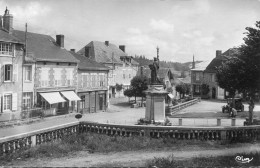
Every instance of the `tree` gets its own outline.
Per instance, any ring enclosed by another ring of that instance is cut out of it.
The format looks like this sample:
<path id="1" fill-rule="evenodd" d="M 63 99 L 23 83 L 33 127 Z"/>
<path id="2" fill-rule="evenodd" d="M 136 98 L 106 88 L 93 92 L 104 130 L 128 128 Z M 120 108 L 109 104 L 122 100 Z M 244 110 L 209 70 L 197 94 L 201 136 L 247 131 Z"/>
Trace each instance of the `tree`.
<path id="1" fill-rule="evenodd" d="M 246 27 L 247 32 L 245 33 L 246 37 L 242 40 L 244 40 L 244 44 L 243 44 L 238 48 L 239 52 L 233 57 L 228 60 L 218 69 L 217 74 L 217 79 L 219 86 L 227 90 L 234 96 L 235 90 L 247 94 L 249 100 L 249 121 L 252 125 L 252 120 L 254 104 L 253 99 L 256 92 L 259 92 L 260 88 L 260 21 L 256 21 L 255 28 L 250 27 Z"/>
<path id="2" fill-rule="evenodd" d="M 133 92 L 132 87 L 131 87 L 128 89 L 124 90 L 124 95 L 128 97 L 129 99 L 130 102 L 130 98 L 136 95 L 134 95 L 134 90 Z"/>
<path id="3" fill-rule="evenodd" d="M 184 83 L 185 84 L 179 84 L 175 87 L 176 91 L 180 94 L 180 98 L 183 98 L 184 98 L 185 94 L 189 94 L 190 93 L 190 89 L 189 85 Z M 181 96 L 182 94 L 182 97 Z"/>
<path id="4" fill-rule="evenodd" d="M 209 90 L 209 85 L 205 84 L 202 84 L 201 88 L 202 86 L 202 95 L 207 95 L 209 93 L 210 89 Z"/>
<path id="5" fill-rule="evenodd" d="M 129 92 L 131 91 L 132 93 L 126 93 L 129 95 L 134 95 L 135 97 L 135 103 L 136 101 L 136 97 L 142 97 L 142 103 L 143 101 L 143 97 L 145 97 L 145 93 L 144 92 L 142 92 L 148 89 L 148 78 L 145 76 L 135 76 L 131 81 L 130 90 Z"/>
<path id="6" fill-rule="evenodd" d="M 123 88 L 123 85 L 121 84 L 116 83 L 115 88 L 118 93 L 119 91 L 119 96 L 120 98 L 120 93 Z"/>

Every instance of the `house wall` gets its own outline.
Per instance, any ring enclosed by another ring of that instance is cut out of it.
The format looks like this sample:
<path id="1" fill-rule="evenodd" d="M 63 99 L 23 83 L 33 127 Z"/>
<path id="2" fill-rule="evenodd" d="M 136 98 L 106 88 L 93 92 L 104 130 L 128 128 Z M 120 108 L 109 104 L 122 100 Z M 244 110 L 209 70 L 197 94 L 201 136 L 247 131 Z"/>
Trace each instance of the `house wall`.
<path id="1" fill-rule="evenodd" d="M 77 64 L 75 63 L 65 63 L 43 62 L 38 62 L 36 63 L 35 84 L 35 89 L 34 93 L 35 97 L 35 103 L 39 106 L 41 98 L 40 93 L 43 92 L 50 92 L 71 91 L 77 91 Z M 78 104 L 73 101 L 68 101 L 64 103 L 60 103 L 51 105 L 52 110 L 59 112 L 61 114 L 65 114 L 71 111 L 73 111 L 77 109 L 76 105 Z M 48 108 L 46 111 L 45 109 L 45 115 L 49 114 L 50 112 L 50 115 L 55 115 L 58 113 L 49 110 Z M 56 72 L 59 72 L 58 75 L 55 75 Z M 58 80 L 59 82 L 56 81 Z"/>
<path id="2" fill-rule="evenodd" d="M 108 84 L 110 87 L 109 91 L 110 97 L 122 97 L 124 96 L 123 91 L 128 88 L 129 88 L 131 81 L 136 75 L 138 70 L 138 66 L 131 65 L 127 65 L 124 63 L 123 65 L 119 65 L 117 64 L 113 70 L 112 67 L 113 68 L 111 64 L 104 64 L 109 67 L 112 68 L 111 69 L 108 74 Z M 112 88 L 117 84 L 123 84 L 123 89 L 119 92 Z"/>
<path id="3" fill-rule="evenodd" d="M 191 71 L 191 92 L 193 96 L 200 96 L 201 94 L 201 84 L 202 84 L 204 79 L 203 78 L 203 71 L 193 71 L 195 70 Z M 199 89 L 196 89 L 197 88 Z"/>
<path id="4" fill-rule="evenodd" d="M 37 62 L 36 66 L 35 83 L 35 89 L 38 91 L 43 91 L 41 92 L 47 91 L 54 90 L 67 90 L 72 89 L 70 90 L 75 90 L 77 86 L 77 64 L 75 63 L 71 63 L 69 66 L 69 63 L 59 63 L 45 62 L 47 63 L 41 62 Z M 60 71 L 61 73 L 60 84 L 59 86 L 55 85 L 55 71 Z M 43 70 L 47 70 L 47 73 L 48 79 L 46 79 L 46 82 L 43 82 L 42 77 L 43 73 L 42 72 Z M 73 71 L 72 72 L 72 77 L 70 81 L 68 83 L 69 70 Z"/>
<path id="5" fill-rule="evenodd" d="M 19 118 L 19 114 L 18 114 L 21 110 L 22 88 L 21 82 L 22 80 L 22 70 L 21 72 L 22 64 L 22 59 L 23 53 L 21 49 L 22 49 L 22 45 L 16 44 L 12 44 L 12 47 L 13 51 L 11 55 L 5 55 L 1 53 L 0 54 L 0 68 L 1 66 L 0 73 L 1 74 L 0 81 L 0 121 L 3 120 L 16 118 L 17 115 Z M 5 70 L 4 69 L 5 64 L 11 64 L 13 68 L 12 71 L 12 77 L 11 81 L 4 81 Z M 11 110 L 4 110 L 4 95 L 7 94 L 11 94 L 12 99 L 11 102 Z"/>

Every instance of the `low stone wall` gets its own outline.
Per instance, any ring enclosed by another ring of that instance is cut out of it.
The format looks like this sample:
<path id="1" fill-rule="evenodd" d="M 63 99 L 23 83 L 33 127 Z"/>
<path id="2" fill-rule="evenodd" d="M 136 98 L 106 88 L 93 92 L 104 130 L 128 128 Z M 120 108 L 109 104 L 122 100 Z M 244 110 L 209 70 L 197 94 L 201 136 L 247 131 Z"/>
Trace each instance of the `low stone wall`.
<path id="1" fill-rule="evenodd" d="M 95 132 L 95 133 L 120 136 L 126 136 L 124 137 L 133 136 L 149 136 L 153 138 L 166 138 L 164 137 L 182 140 L 220 140 L 224 141 L 241 140 L 260 140 L 260 126 L 243 126 L 237 127 L 239 126 L 227 127 L 192 127 L 170 126 L 155 126 L 133 125 L 127 125 L 105 124 L 98 123 L 80 122 L 80 132 Z"/>
<path id="2" fill-rule="evenodd" d="M 63 137 L 71 135 L 76 133 L 79 132 L 79 122 L 72 122 L 74 123 L 70 123 L 57 126 L 39 130 L 17 135 L 1 138 L 0 139 L 0 156 L 7 154 L 10 154 L 16 151 L 21 150 L 27 149 L 34 146 L 53 141 L 59 140 Z"/>
<path id="3" fill-rule="evenodd" d="M 8 137 L 0 138 L 0 156 L 13 153 L 19 150 L 23 150 L 38 145 L 49 142 L 60 140 L 64 137 L 69 136 L 73 134 L 79 133 L 90 132 L 101 134 L 105 134 L 111 136 L 122 136 L 126 137 L 137 136 L 148 136 L 152 138 L 170 138 L 178 140 L 192 140 L 215 141 L 250 140 L 258 141 L 260 138 L 260 126 L 248 126 L 210 127 L 195 127 L 173 126 L 156 126 L 134 125 L 127 125 L 107 124 L 88 122 L 81 121 L 83 122 L 76 122 L 65 124 L 58 126 L 48 128 L 26 133 Z"/>

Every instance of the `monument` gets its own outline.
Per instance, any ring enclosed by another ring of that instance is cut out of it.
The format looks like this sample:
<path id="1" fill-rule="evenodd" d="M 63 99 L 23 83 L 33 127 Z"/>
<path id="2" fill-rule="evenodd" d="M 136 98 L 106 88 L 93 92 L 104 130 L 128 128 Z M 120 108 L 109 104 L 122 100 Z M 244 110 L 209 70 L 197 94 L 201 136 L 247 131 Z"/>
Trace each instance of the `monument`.
<path id="1" fill-rule="evenodd" d="M 164 122 L 165 118 L 165 97 L 168 93 L 169 92 L 165 91 L 163 85 L 160 81 L 158 77 L 158 72 L 160 67 L 159 64 L 159 49 L 157 46 L 157 58 L 154 58 L 154 62 L 153 63 L 149 65 L 149 67 L 151 71 L 151 82 L 149 86 L 148 84 L 148 88 L 145 92 L 146 96 L 146 104 L 145 119 L 151 122 L 151 121 L 158 122 Z"/>

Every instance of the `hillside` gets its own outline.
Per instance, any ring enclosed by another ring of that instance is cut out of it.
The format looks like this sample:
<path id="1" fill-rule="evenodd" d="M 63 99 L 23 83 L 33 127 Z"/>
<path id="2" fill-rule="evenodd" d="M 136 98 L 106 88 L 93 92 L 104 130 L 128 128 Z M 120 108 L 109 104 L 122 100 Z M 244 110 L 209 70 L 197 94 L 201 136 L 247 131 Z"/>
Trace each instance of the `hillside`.
<path id="1" fill-rule="evenodd" d="M 192 62 L 181 63 L 168 61 L 160 61 L 160 65 L 161 67 L 174 69 L 176 71 L 186 71 L 190 70 L 190 69 Z M 144 56 L 136 56 L 135 55 L 134 60 L 138 62 L 140 66 L 148 66 L 148 65 L 153 63 L 153 60 L 151 59 L 149 59 Z M 202 62 L 200 61 L 196 61 L 196 63 Z"/>

